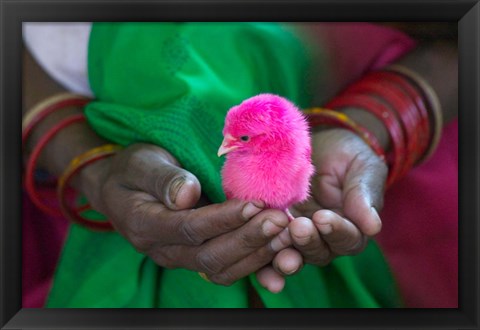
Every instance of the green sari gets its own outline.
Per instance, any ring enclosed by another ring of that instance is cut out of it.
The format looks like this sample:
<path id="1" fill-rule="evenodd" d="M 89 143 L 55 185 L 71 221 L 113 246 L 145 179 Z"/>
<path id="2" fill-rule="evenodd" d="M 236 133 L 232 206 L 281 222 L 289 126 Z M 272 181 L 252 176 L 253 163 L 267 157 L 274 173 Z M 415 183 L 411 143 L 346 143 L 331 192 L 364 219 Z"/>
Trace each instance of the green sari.
<path id="1" fill-rule="evenodd" d="M 273 23 L 100 23 L 93 25 L 90 39 L 88 63 L 90 85 L 97 98 L 84 109 L 89 123 L 98 134 L 114 142 L 125 146 L 137 142 L 146 142 L 156 144 L 170 151 L 185 168 L 197 176 L 204 192 L 213 203 L 225 201 L 221 185 L 220 170 L 223 160 L 215 155 L 222 138 L 222 128 L 226 111 L 232 106 L 251 96 L 265 92 L 279 94 L 291 100 L 301 107 L 308 107 L 312 98 L 312 56 L 322 51 L 308 45 L 291 26 Z M 260 286 L 253 274 L 228 287 L 220 286 L 205 281 L 195 272 L 182 269 L 163 269 L 146 256 L 139 253 L 119 234 L 94 232 L 72 224 L 65 244 L 47 303 L 47 307 L 171 307 L 178 308 L 213 307 L 217 308 L 248 307 L 247 290 L 249 283 L 254 287 L 266 307 L 310 308 L 329 307 L 399 307 L 398 293 L 388 267 L 377 245 L 372 240 L 364 252 L 354 257 L 339 257 L 326 267 L 305 266 L 301 272 L 286 279 L 286 287 L 281 293 L 273 294 Z"/>

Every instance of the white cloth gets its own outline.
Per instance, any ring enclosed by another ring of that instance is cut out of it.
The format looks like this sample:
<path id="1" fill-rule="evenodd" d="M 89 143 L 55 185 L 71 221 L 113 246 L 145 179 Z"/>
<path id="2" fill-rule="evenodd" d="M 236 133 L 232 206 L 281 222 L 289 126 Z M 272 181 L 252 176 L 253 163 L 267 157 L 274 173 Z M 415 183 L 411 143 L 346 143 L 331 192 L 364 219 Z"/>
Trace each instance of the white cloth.
<path id="1" fill-rule="evenodd" d="M 36 22 L 29 22 L 22 25 L 23 39 L 26 46 L 34 58 L 43 69 L 54 79 L 68 90 L 77 93 L 91 97 L 93 95 L 88 82 L 87 60 L 88 48 L 88 42 L 91 29 L 91 23 L 85 22 L 80 23 Z"/>

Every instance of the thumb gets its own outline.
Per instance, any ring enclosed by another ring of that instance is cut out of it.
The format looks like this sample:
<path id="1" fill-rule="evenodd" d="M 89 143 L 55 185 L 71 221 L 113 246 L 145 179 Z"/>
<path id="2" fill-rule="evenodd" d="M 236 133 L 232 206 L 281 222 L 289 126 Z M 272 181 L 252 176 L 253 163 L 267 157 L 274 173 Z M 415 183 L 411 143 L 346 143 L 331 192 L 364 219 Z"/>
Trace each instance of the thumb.
<path id="1" fill-rule="evenodd" d="M 128 166 L 125 170 L 128 174 L 130 186 L 132 186 L 151 195 L 171 210 L 179 210 L 193 207 L 199 200 L 201 193 L 201 185 L 197 178 L 191 173 L 180 167 L 178 162 L 172 155 L 162 148 L 152 145 L 141 144 L 134 147 L 131 158 L 128 162 Z"/>
<path id="2" fill-rule="evenodd" d="M 387 172 L 386 167 L 382 162 L 371 159 L 372 160 L 365 165 L 352 170 L 344 187 L 344 215 L 354 223 L 355 223 L 364 235 L 373 236 L 380 232 L 382 225 L 378 212 L 382 209 L 385 185 L 385 181 Z"/>
<path id="3" fill-rule="evenodd" d="M 372 205 L 372 202 L 369 197 L 365 192 L 365 190 L 359 187 L 356 187 L 349 191 L 345 197 L 344 204 L 344 215 L 359 228 L 362 233 L 368 236 L 374 236 L 380 232 L 382 225 L 377 209 L 380 207 Z"/>
<path id="4" fill-rule="evenodd" d="M 201 193 L 201 186 L 197 178 L 189 172 L 173 164 L 166 163 L 165 165 L 161 167 L 161 171 L 157 172 L 157 176 L 154 180 L 155 185 L 152 190 L 155 197 L 171 210 L 178 210 L 192 208 L 199 200 Z"/>

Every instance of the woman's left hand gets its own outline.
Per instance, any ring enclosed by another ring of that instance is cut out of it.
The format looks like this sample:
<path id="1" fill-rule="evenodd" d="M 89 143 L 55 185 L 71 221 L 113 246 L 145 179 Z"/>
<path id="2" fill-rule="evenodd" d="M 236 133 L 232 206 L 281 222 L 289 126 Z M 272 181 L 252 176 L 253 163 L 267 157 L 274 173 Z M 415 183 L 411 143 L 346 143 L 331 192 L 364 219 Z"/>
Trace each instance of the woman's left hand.
<path id="1" fill-rule="evenodd" d="M 344 129 L 328 129 L 316 132 L 312 135 L 313 151 L 312 159 L 316 167 L 316 173 L 312 180 L 312 195 L 309 200 L 293 207 L 291 211 L 297 217 L 288 226 L 288 236 L 284 234 L 285 239 L 291 240 L 292 246 L 279 252 L 270 265 L 257 272 L 257 280 L 270 291 L 277 292 L 284 288 L 284 276 L 293 274 L 299 271 L 305 263 L 323 266 L 328 264 L 337 256 L 359 254 L 366 246 L 368 237 L 378 234 L 381 229 L 381 221 L 377 211 L 382 208 L 385 183 L 388 171 L 385 162 L 358 136 Z"/>

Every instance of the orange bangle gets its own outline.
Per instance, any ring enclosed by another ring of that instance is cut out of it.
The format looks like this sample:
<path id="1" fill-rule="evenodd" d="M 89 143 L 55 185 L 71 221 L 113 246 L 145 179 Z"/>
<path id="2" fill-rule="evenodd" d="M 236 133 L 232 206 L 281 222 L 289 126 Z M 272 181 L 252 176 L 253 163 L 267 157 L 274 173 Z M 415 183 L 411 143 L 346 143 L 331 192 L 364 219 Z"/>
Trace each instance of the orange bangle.
<path id="1" fill-rule="evenodd" d="M 336 127 L 345 128 L 355 133 L 360 136 L 381 159 L 385 161 L 385 153 L 378 140 L 370 131 L 359 125 L 345 114 L 338 111 L 317 107 L 304 110 L 304 114 L 306 114 L 309 122 L 312 127 L 323 125 L 327 125 Z"/>
<path id="2" fill-rule="evenodd" d="M 113 155 L 123 148 L 121 146 L 112 144 L 108 144 L 94 148 L 74 158 L 70 163 L 58 181 L 57 194 L 62 212 L 66 218 L 73 222 L 84 226 L 90 229 L 100 231 L 108 231 L 113 230 L 113 227 L 109 221 L 95 221 L 82 217 L 79 213 L 79 211 L 70 206 L 66 198 L 66 188 L 68 187 L 71 180 L 82 168 L 100 159 L 108 157 Z"/>

